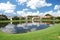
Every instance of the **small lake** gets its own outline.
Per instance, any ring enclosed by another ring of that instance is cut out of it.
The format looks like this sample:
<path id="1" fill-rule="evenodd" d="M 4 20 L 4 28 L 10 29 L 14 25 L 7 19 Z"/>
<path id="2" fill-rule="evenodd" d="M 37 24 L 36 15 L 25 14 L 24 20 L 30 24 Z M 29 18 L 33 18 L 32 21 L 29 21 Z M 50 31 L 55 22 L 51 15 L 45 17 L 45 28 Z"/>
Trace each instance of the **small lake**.
<path id="1" fill-rule="evenodd" d="M 39 23 L 21 23 L 17 22 L 15 23 L 0 23 L 0 29 L 2 32 L 15 34 L 17 33 L 21 33 L 34 32 L 35 31 L 44 29 L 49 27 L 53 25 L 51 24 Z"/>

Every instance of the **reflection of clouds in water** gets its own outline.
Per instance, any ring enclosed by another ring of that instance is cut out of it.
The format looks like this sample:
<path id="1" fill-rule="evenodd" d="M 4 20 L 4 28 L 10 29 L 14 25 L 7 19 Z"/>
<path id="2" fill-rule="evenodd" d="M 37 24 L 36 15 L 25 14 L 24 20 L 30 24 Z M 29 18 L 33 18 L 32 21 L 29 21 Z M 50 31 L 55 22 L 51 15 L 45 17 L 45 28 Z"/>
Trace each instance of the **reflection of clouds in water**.
<path id="1" fill-rule="evenodd" d="M 3 28 L 0 29 L 4 32 L 11 33 L 16 33 L 17 31 L 16 32 L 17 27 L 16 29 L 15 25 L 11 24 L 9 24 Z"/>
<path id="2" fill-rule="evenodd" d="M 32 32 L 38 30 L 36 28 L 32 28 L 30 31 Z"/>
<path id="3" fill-rule="evenodd" d="M 26 23 L 28 24 L 25 23 L 23 24 L 16 24 L 18 25 L 9 24 L 3 28 L 1 28 L 2 31 L 8 33 L 23 33 L 31 31 L 34 31 L 46 28 L 49 26 L 47 24 L 43 24 L 35 23 Z"/>

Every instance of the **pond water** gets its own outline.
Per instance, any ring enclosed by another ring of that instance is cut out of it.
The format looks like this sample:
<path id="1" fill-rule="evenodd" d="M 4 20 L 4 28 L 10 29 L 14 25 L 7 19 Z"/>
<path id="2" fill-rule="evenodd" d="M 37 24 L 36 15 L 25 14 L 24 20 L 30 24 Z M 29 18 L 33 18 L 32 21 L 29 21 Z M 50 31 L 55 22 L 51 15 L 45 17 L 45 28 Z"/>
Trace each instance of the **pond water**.
<path id="1" fill-rule="evenodd" d="M 47 28 L 51 25 L 49 24 L 50 25 L 43 23 L 3 23 L 1 24 L 0 22 L 0 29 L 2 32 L 9 33 L 14 33 L 12 34 L 19 33 L 24 33 L 31 32 L 43 29 Z"/>

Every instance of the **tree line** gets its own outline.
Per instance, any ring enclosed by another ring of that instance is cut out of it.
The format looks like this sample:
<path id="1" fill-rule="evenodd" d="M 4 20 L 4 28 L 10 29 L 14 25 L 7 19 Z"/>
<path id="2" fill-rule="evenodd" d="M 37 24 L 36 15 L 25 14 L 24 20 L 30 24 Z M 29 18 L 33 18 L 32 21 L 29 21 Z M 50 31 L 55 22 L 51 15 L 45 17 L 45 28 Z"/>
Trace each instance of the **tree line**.
<path id="1" fill-rule="evenodd" d="M 42 18 L 45 19 L 52 19 L 50 20 L 56 19 L 60 20 L 60 19 L 59 15 L 58 17 L 55 17 L 49 14 L 44 15 L 46 16 L 50 16 L 50 18 Z M 20 18 L 20 17 L 15 16 L 11 19 L 14 20 L 25 20 L 25 18 L 23 17 Z M 0 15 L 0 20 L 9 20 L 6 15 Z M 27 16 L 31 18 L 33 17 L 31 16 Z M 28 19 L 29 19 L 29 18 L 28 17 Z"/>

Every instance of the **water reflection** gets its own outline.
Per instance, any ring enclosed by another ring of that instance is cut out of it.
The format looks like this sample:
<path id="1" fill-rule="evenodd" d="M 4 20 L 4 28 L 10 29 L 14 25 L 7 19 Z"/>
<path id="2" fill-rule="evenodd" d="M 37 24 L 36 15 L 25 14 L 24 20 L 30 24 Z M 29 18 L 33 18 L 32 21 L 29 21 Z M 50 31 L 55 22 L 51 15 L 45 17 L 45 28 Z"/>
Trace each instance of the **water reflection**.
<path id="1" fill-rule="evenodd" d="M 7 22 L 3 22 L 5 23 L 1 22 L 0 24 L 0 28 L 3 27 L 4 27 L 9 23 Z"/>
<path id="2" fill-rule="evenodd" d="M 42 23 L 44 24 L 34 23 L 29 23 L 17 24 L 12 24 L 10 23 L 5 26 L 0 28 L 3 32 L 8 33 L 23 33 L 30 32 L 43 29 L 49 27 L 49 25 Z"/>

